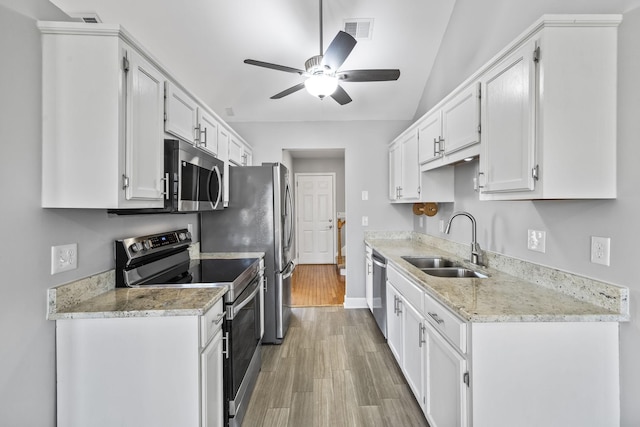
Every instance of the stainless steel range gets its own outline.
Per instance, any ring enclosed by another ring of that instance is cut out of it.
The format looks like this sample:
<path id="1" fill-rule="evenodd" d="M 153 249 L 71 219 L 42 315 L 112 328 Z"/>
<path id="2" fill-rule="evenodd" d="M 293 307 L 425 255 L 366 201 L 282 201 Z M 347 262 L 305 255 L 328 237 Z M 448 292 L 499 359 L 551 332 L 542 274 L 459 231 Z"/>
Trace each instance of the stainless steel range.
<path id="1" fill-rule="evenodd" d="M 263 270 L 261 260 L 257 258 L 217 259 L 190 259 L 188 249 L 192 241 L 191 233 L 184 229 L 169 232 L 117 240 L 115 244 L 116 272 L 116 287 L 227 287 L 229 291 L 225 294 L 226 316 L 223 327 L 224 335 L 224 359 L 225 417 L 230 427 L 240 426 L 243 418 L 261 366 L 261 354 L 260 350 L 263 331 L 261 305 L 263 285 Z"/>

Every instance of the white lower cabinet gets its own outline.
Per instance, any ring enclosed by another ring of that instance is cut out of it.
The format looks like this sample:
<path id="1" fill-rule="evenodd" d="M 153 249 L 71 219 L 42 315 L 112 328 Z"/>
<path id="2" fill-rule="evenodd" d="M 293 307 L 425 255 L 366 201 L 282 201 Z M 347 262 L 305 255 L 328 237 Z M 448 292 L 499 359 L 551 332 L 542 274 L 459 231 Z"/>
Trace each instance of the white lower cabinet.
<path id="1" fill-rule="evenodd" d="M 467 399 L 468 391 L 466 381 L 468 381 L 467 360 L 457 352 L 429 323 L 424 322 L 424 337 L 426 350 L 424 354 L 424 382 L 425 386 L 424 393 L 423 410 L 429 422 L 431 427 L 463 427 L 468 425 L 468 412 Z"/>
<path id="2" fill-rule="evenodd" d="M 466 322 L 389 263 L 387 269 L 387 338 L 389 346 L 431 427 L 548 427 L 585 426 L 589 427 L 618 426 L 620 422 L 619 395 L 619 351 L 618 322 Z"/>
<path id="3" fill-rule="evenodd" d="M 224 426 L 222 362 L 222 320 L 224 315 L 222 299 L 203 315 L 148 317 L 65 319 L 56 321 L 57 425 L 68 427 L 141 427 L 145 426 L 162 427 L 214 427 Z"/>
<path id="4" fill-rule="evenodd" d="M 398 363 L 401 363 L 402 359 L 402 341 L 403 337 L 402 320 L 401 314 L 403 309 L 402 304 L 402 300 L 400 294 L 388 280 L 386 292 L 387 310 L 387 342 Z"/>

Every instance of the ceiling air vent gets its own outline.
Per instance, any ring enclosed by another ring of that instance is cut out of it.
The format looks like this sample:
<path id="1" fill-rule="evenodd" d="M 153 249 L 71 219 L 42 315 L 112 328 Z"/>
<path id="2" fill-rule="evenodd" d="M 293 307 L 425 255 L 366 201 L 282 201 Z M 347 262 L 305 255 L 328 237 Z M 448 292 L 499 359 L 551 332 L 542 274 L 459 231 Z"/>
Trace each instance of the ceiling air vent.
<path id="1" fill-rule="evenodd" d="M 373 19 L 348 19 L 344 21 L 344 31 L 353 36 L 356 40 L 372 39 Z"/>
<path id="2" fill-rule="evenodd" d="M 90 12 L 78 12 L 76 13 L 69 13 L 70 16 L 79 20 L 85 23 L 100 23 L 102 22 L 100 18 L 97 14 L 98 13 Z"/>

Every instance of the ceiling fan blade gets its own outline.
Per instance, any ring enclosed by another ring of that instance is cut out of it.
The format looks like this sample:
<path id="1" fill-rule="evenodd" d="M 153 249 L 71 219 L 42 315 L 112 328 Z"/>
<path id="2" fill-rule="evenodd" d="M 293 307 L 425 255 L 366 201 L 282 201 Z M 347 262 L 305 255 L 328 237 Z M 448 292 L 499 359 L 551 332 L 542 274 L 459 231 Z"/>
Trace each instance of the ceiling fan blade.
<path id="1" fill-rule="evenodd" d="M 304 75 L 306 71 L 298 69 L 281 65 L 260 61 L 249 59 L 244 59 L 244 63 L 248 64 L 276 70 Z"/>
<path id="2" fill-rule="evenodd" d="M 331 70 L 336 71 L 344 62 L 355 46 L 357 42 L 350 34 L 340 30 L 326 50 L 323 57 L 322 65 L 330 67 Z"/>
<path id="3" fill-rule="evenodd" d="M 400 75 L 400 70 L 396 69 L 369 69 L 367 70 L 351 70 L 338 72 L 336 75 L 340 80 L 350 82 L 360 82 L 383 81 L 388 81 L 397 80 Z"/>
<path id="4" fill-rule="evenodd" d="M 305 87 L 304 82 L 302 82 L 279 93 L 271 97 L 270 99 L 279 99 L 296 92 Z"/>
<path id="5" fill-rule="evenodd" d="M 351 102 L 352 100 L 351 98 L 344 89 L 340 86 L 339 85 L 331 96 L 333 99 L 341 105 L 344 105 Z"/>

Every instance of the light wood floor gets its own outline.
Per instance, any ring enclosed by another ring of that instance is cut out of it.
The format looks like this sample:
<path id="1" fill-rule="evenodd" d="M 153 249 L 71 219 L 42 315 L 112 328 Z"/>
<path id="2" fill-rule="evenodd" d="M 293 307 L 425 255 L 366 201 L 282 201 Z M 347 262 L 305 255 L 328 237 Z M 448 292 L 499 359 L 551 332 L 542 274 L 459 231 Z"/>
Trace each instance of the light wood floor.
<path id="1" fill-rule="evenodd" d="M 291 323 L 283 344 L 262 347 L 262 369 L 249 404 L 243 427 L 275 426 L 292 427 L 356 427 L 360 426 L 419 427 L 428 425 L 370 312 L 363 309 L 349 310 L 339 307 L 319 307 L 315 308 L 294 308 Z"/>
<path id="2" fill-rule="evenodd" d="M 292 278 L 292 306 L 297 307 L 324 306 L 342 306 L 344 303 L 345 287 L 345 277 L 340 275 L 336 265 L 324 264 L 326 265 L 317 265 L 297 265 Z"/>

